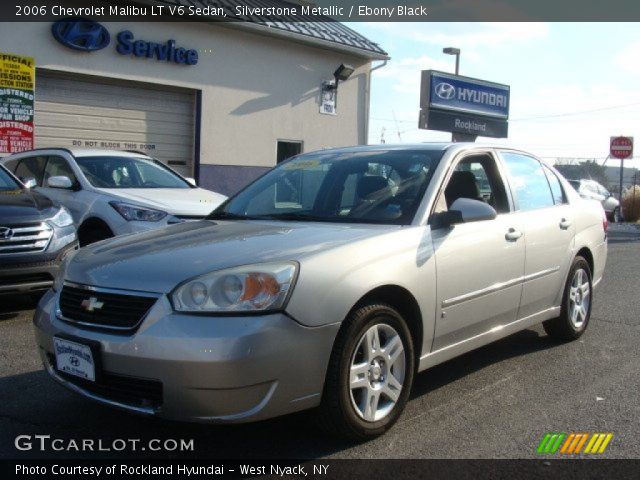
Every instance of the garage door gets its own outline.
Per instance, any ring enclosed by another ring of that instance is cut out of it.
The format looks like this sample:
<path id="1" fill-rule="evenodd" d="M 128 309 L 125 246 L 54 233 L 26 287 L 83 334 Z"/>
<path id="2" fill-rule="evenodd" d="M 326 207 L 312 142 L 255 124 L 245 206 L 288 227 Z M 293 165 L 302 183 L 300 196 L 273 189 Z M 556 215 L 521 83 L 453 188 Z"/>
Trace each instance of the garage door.
<path id="1" fill-rule="evenodd" d="M 58 147 L 102 148 L 141 151 L 157 158 L 186 176 L 193 176 L 195 105 L 195 92 L 146 84 L 64 74 L 38 70 L 36 78 L 35 113 L 35 143 L 37 148 Z"/>

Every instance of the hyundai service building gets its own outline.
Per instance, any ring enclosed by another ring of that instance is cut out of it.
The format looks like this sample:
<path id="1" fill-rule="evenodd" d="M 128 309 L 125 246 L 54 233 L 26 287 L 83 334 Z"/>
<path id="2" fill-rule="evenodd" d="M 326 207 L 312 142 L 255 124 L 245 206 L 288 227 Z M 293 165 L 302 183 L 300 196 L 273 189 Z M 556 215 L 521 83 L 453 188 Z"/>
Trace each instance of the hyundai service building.
<path id="1" fill-rule="evenodd" d="M 195 177 L 199 186 L 230 195 L 285 158 L 303 151 L 366 143 L 371 64 L 375 60 L 385 60 L 388 56 L 379 46 L 338 22 L 321 23 L 248 21 L 238 22 L 100 22 L 67 18 L 57 22 L 0 23 L 0 51 L 35 58 L 34 147 L 97 148 L 144 151 L 188 177 Z M 338 82 L 337 96 L 332 86 L 335 71 L 341 66 L 348 78 Z M 289 6 L 293 4 L 270 0 L 269 4 Z"/>

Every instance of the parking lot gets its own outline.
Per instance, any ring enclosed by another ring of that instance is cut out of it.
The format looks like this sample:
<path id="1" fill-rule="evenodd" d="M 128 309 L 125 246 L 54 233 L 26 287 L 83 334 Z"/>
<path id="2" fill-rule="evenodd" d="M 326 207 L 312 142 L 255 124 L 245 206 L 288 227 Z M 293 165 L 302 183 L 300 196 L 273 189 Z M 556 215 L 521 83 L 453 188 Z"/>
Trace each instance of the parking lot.
<path id="1" fill-rule="evenodd" d="M 15 458 L 56 456 L 131 457 L 155 455 L 149 452 L 88 453 L 20 452 L 14 446 L 15 436 L 41 434 L 68 439 L 93 439 L 140 438 L 143 442 L 153 439 L 194 439 L 195 451 L 187 453 L 154 453 L 162 457 L 182 455 L 213 458 L 434 458 L 510 458 L 535 457 L 537 445 L 546 432 L 612 432 L 613 439 L 604 455 L 609 458 L 639 458 L 640 390 L 640 310 L 638 280 L 640 273 L 640 229 L 615 227 L 610 235 L 609 256 L 604 280 L 596 296 L 589 330 L 579 341 L 561 345 L 550 340 L 540 327 L 524 331 L 418 375 L 410 401 L 399 423 L 385 436 L 364 444 L 345 443 L 319 433 L 313 425 L 311 414 L 303 413 L 256 424 L 225 426 L 183 424 L 139 417 L 100 406 L 69 392 L 49 379 L 42 369 L 34 346 L 31 323 L 34 304 L 29 298 L 0 298 L 0 457 Z"/>

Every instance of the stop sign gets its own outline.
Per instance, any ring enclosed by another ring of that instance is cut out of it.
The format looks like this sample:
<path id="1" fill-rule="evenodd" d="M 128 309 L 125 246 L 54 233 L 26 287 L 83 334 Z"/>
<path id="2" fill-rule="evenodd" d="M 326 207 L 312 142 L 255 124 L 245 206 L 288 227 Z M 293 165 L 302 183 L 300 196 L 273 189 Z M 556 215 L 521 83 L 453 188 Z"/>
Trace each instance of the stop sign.
<path id="1" fill-rule="evenodd" d="M 611 157 L 619 159 L 626 159 L 632 157 L 633 153 L 633 137 L 619 136 L 615 137 L 610 137 L 610 153 Z"/>

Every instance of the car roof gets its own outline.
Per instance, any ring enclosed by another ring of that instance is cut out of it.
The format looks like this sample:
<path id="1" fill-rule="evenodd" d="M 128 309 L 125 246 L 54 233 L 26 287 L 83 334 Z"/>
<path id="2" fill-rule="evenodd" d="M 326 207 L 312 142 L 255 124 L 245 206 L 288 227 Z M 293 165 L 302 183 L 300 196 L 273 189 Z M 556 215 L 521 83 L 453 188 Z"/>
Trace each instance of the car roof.
<path id="1" fill-rule="evenodd" d="M 102 156 L 109 155 L 107 156 L 132 157 L 147 157 L 149 156 L 141 152 L 127 151 L 116 150 L 100 149 L 69 149 L 74 156 L 77 157 Z"/>
<path id="2" fill-rule="evenodd" d="M 71 153 L 75 157 L 106 156 L 129 157 L 127 158 L 142 157 L 151 158 L 150 156 L 142 152 L 104 149 L 72 148 L 51 147 L 49 148 L 39 148 L 27 151 L 16 153 L 5 158 L 21 157 L 40 152 L 51 151 L 63 151 Z"/>

